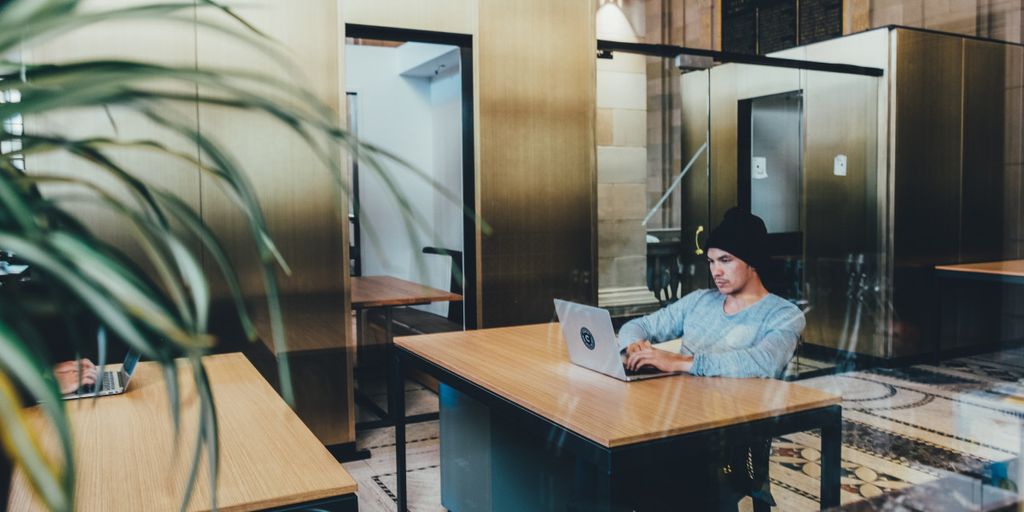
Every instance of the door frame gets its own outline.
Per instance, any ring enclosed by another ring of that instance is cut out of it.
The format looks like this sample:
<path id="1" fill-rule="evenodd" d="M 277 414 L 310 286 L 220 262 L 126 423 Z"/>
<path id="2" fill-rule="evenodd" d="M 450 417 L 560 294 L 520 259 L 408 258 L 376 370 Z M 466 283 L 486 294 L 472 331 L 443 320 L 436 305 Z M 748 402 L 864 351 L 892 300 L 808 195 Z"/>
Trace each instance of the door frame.
<path id="1" fill-rule="evenodd" d="M 477 264 L 479 251 L 477 240 L 479 212 L 476 207 L 475 128 L 473 65 L 473 37 L 467 34 L 345 23 L 345 37 L 402 42 L 414 42 L 457 46 L 460 51 L 462 111 L 462 201 L 464 206 L 473 212 L 473 216 L 463 215 L 463 316 L 465 329 L 477 329 L 477 312 L 479 308 L 479 297 L 477 292 L 478 272 Z"/>

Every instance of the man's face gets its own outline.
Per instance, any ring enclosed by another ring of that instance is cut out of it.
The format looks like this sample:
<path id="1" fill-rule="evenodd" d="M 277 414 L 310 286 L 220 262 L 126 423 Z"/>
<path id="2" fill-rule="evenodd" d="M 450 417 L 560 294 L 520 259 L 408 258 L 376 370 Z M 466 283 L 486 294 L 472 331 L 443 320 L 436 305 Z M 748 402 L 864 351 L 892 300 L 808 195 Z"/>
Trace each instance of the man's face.
<path id="1" fill-rule="evenodd" d="M 752 267 L 732 254 L 717 248 L 710 248 L 707 252 L 710 272 L 716 286 L 720 292 L 727 295 L 741 291 L 756 274 Z"/>

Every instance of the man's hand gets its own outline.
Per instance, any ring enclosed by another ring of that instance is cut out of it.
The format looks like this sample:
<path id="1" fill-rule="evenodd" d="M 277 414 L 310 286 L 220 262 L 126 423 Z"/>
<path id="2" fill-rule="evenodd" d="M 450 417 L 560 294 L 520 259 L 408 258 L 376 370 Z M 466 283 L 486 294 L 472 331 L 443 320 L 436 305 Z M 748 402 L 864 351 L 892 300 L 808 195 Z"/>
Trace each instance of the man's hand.
<path id="1" fill-rule="evenodd" d="M 631 372 L 645 366 L 652 366 L 662 371 L 671 372 L 681 371 L 688 372 L 692 366 L 693 356 L 685 356 L 653 348 L 649 342 L 643 341 L 631 344 L 627 348 L 628 357 L 625 365 Z"/>
<path id="2" fill-rule="evenodd" d="M 97 371 L 97 367 L 88 359 L 83 359 L 79 361 L 74 360 L 61 362 L 54 366 L 53 371 L 58 383 L 61 394 L 67 394 L 72 392 L 79 388 L 79 368 L 81 368 L 81 385 L 90 385 L 96 383 Z"/>
<path id="3" fill-rule="evenodd" d="M 652 344 L 646 340 L 641 340 L 630 344 L 627 347 L 626 352 L 627 356 L 632 354 L 636 352 L 652 348 Z"/>

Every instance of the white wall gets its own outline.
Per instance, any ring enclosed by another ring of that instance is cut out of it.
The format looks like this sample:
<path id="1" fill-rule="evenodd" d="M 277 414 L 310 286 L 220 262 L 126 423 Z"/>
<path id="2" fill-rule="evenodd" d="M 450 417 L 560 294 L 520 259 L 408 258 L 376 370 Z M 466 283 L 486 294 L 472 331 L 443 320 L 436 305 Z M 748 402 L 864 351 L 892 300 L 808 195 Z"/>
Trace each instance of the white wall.
<path id="1" fill-rule="evenodd" d="M 398 74 L 397 48 L 349 45 L 346 49 L 346 91 L 357 93 L 359 132 L 361 139 L 393 152 L 461 198 L 462 174 L 461 77 L 457 72 L 430 78 L 403 77 Z M 422 254 L 422 246 L 436 246 L 463 251 L 463 215 L 461 206 L 446 199 L 436 190 L 411 172 L 396 165 L 384 167 L 399 189 L 407 199 L 420 225 L 407 228 L 398 202 L 383 178 L 364 164 L 360 166 L 361 242 L 363 275 L 390 275 L 445 290 L 449 287 L 450 263 L 448 258 Z M 447 303 L 420 307 L 443 316 L 447 313 Z"/>

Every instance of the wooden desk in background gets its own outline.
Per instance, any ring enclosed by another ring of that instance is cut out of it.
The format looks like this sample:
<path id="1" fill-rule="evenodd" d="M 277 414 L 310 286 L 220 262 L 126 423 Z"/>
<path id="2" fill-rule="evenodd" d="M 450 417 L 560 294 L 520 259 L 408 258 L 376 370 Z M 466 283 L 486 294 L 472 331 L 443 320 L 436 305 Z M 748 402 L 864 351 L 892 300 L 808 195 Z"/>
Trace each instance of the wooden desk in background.
<path id="1" fill-rule="evenodd" d="M 940 277 L 993 281 L 1017 284 L 1024 284 L 1024 259 L 966 264 L 944 265 L 934 266 Z"/>
<path id="2" fill-rule="evenodd" d="M 420 305 L 436 302 L 453 301 L 462 301 L 462 295 L 449 292 L 390 276 L 359 276 L 351 278 L 351 301 L 353 309 L 385 308 L 399 306 Z"/>
<path id="3" fill-rule="evenodd" d="M 380 308 L 385 311 L 385 342 L 388 350 L 393 342 L 393 307 L 430 304 L 436 302 L 459 302 L 464 298 L 460 295 L 390 276 L 359 276 L 351 278 L 351 309 L 358 311 L 357 337 L 362 342 L 366 332 L 366 310 Z M 356 399 L 359 404 L 372 412 L 381 419 L 356 424 L 356 430 L 362 430 L 390 426 L 393 419 L 390 414 L 391 405 L 386 412 L 370 400 L 357 394 Z M 407 418 L 407 422 L 431 421 L 437 419 L 437 413 L 428 413 Z M 389 378 L 388 382 L 389 394 L 393 382 Z"/>
<path id="4" fill-rule="evenodd" d="M 1024 285 L 1024 259 L 935 266 L 936 276 L 946 282 L 937 283 L 936 321 L 938 325 L 933 356 L 937 360 L 947 354 L 965 351 L 978 352 L 997 349 L 1000 343 L 1007 340 L 1002 338 L 1002 302 L 1004 298 L 1000 290 L 1001 284 L 1012 285 Z"/>
<path id="5" fill-rule="evenodd" d="M 332 511 L 357 511 L 356 483 L 241 353 L 204 357 L 216 406 L 219 426 L 220 458 L 217 503 L 219 511 L 242 511 L 287 508 L 302 506 Z M 184 491 L 196 433 L 197 403 L 189 367 L 179 365 L 182 400 L 181 438 L 178 447 L 174 443 L 174 429 L 161 369 L 154 363 L 140 363 L 127 393 L 115 396 L 67 402 L 75 445 L 77 483 L 75 509 L 85 511 L 178 510 Z M 22 475 L 17 475 L 11 493 L 9 510 L 42 510 Z M 211 502 L 207 465 L 203 463 L 188 510 L 209 510 Z M 47 448 L 56 451 L 54 436 L 46 436 Z M 42 416 L 33 412 L 32 420 L 44 428 Z"/>
<path id="6" fill-rule="evenodd" d="M 839 505 L 841 421 L 840 396 L 777 380 L 711 378 L 676 376 L 626 383 L 571 364 L 559 324 L 546 324 L 396 338 L 391 375 L 413 368 L 423 370 L 441 381 L 441 442 L 442 506 L 456 510 L 475 508 L 535 509 L 566 504 L 575 482 L 589 482 L 578 508 L 590 510 L 632 510 L 631 483 L 649 473 L 669 471 L 693 460 L 688 455 L 708 449 L 819 428 L 822 433 L 821 508 Z M 397 492 L 400 508 L 405 502 L 405 424 L 396 423 Z M 393 393 L 396 414 L 405 410 L 402 393 Z M 680 498 L 674 489 L 665 489 L 673 501 Z"/>

